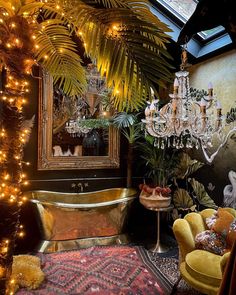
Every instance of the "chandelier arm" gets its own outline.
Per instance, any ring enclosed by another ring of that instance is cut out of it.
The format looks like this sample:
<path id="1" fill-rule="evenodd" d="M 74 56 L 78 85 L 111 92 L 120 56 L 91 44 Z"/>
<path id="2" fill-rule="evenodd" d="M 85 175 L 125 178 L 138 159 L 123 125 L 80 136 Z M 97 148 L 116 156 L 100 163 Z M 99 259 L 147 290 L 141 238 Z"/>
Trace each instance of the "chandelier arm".
<path id="1" fill-rule="evenodd" d="M 202 150 L 206 160 L 207 160 L 207 162 L 211 164 L 221 148 L 225 145 L 231 133 L 236 132 L 236 127 L 234 127 L 234 128 L 230 130 L 226 136 L 224 141 L 220 144 L 215 152 L 210 156 L 207 154 L 207 150 L 205 149 L 203 143 L 202 145 L 202 141 L 200 138 L 201 146 Z"/>

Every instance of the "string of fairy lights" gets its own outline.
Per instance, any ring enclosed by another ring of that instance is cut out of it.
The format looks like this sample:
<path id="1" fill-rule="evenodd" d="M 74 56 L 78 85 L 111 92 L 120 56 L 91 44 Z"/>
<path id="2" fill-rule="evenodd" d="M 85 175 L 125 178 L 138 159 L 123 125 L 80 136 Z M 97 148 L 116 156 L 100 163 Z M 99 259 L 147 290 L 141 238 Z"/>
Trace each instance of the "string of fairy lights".
<path id="1" fill-rule="evenodd" d="M 25 234 L 23 225 L 20 222 L 20 214 L 22 205 L 27 201 L 26 197 L 21 193 L 22 186 L 29 185 L 23 170 L 25 165 L 29 165 L 29 162 L 23 162 L 23 147 L 29 132 L 28 129 L 21 128 L 21 124 L 23 120 L 22 112 L 24 104 L 27 104 L 27 99 L 24 95 L 29 92 L 29 83 L 24 80 L 19 80 L 7 73 L 7 81 L 5 85 L 5 90 L 0 92 L 2 110 L 8 115 L 3 115 L 0 124 L 0 202 L 2 208 L 6 208 L 9 212 L 5 219 L 6 219 L 12 216 L 12 226 L 10 231 L 5 231 L 0 241 L 0 277 L 8 277 L 9 268 L 14 250 L 16 239 L 24 237 Z M 11 279 L 8 285 L 7 294 L 14 294 L 15 279 Z M 13 209 L 9 209 L 11 206 Z"/>
<path id="2" fill-rule="evenodd" d="M 28 128 L 22 128 L 23 117 L 23 108 L 27 101 L 27 96 L 30 91 L 30 87 L 29 83 L 24 76 L 30 74 L 30 70 L 34 61 L 28 53 L 32 48 L 34 40 L 32 36 L 30 44 L 27 31 L 21 39 L 21 32 L 27 25 L 21 17 L 13 15 L 9 15 L 7 11 L 0 9 L 0 24 L 1 28 L 0 45 L 0 49 L 1 61 L 4 66 L 2 69 L 2 89 L 0 92 L 0 108 L 1 112 L 0 127 L 0 198 L 1 210 L 5 210 L 1 215 L 1 220 L 7 224 L 1 224 L 0 251 L 0 282 L 2 282 L 0 289 L 4 286 L 6 289 L 6 293 L 11 295 L 15 293 L 15 278 L 9 279 L 11 275 L 11 268 L 16 240 L 25 236 L 23 224 L 20 223 L 20 215 L 22 206 L 27 200 L 22 191 L 22 187 L 28 185 L 27 178 L 23 168 L 30 163 L 23 161 L 23 148 L 29 133 Z"/>

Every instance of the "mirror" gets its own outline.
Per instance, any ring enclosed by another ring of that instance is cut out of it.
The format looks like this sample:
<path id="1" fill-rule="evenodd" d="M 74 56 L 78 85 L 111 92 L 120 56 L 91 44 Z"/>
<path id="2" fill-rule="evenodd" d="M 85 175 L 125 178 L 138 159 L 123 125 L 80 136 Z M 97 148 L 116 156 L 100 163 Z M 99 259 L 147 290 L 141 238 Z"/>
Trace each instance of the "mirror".
<path id="1" fill-rule="evenodd" d="M 65 95 L 59 87 L 53 85 L 53 78 L 48 74 L 43 72 L 43 77 L 39 88 L 39 93 L 38 140 L 38 170 L 89 169 L 119 168 L 119 132 L 113 127 L 107 125 L 108 121 L 107 117 L 109 113 L 104 108 L 102 100 L 103 95 L 108 91 L 105 86 L 105 80 L 99 74 L 93 65 L 89 65 L 87 69 L 88 90 L 83 96 L 77 97 L 73 100 L 69 97 Z"/>

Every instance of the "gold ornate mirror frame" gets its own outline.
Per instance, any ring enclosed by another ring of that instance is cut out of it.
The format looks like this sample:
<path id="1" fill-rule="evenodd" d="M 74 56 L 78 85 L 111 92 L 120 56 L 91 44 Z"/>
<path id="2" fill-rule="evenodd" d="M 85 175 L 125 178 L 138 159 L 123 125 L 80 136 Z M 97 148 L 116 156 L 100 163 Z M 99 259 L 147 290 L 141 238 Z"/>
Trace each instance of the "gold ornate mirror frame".
<path id="1" fill-rule="evenodd" d="M 119 132 L 113 127 L 109 126 L 108 137 L 108 150 L 107 155 L 103 156 L 83 156 L 58 156 L 53 154 L 52 133 L 53 135 L 53 103 L 54 99 L 53 94 L 54 89 L 53 86 L 53 80 L 51 76 L 45 73 L 43 73 L 42 79 L 40 83 L 39 92 L 38 133 L 38 170 L 57 170 L 80 169 L 92 169 L 115 168 L 119 168 Z"/>

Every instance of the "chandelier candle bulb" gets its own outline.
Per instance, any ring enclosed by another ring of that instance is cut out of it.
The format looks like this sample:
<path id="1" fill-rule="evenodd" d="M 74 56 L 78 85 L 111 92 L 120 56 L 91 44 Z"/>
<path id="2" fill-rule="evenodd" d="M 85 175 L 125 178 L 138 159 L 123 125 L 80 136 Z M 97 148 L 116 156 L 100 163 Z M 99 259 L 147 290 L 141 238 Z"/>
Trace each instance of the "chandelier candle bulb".
<path id="1" fill-rule="evenodd" d="M 174 94 L 178 94 L 179 83 L 177 78 L 175 78 L 174 83 Z"/>
<path id="2" fill-rule="evenodd" d="M 209 97 L 212 97 L 213 95 L 213 86 L 212 82 L 209 82 L 208 87 L 208 93 Z"/>
<path id="3" fill-rule="evenodd" d="M 151 97 L 154 98 L 154 91 L 152 87 L 150 87 Z"/>
<path id="4" fill-rule="evenodd" d="M 207 103 L 205 99 L 203 98 L 202 97 L 200 104 L 201 113 L 205 115 L 206 113 L 206 109 Z"/>

